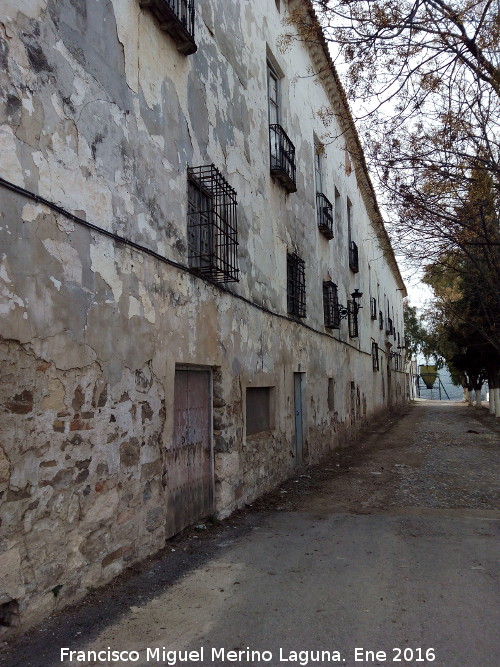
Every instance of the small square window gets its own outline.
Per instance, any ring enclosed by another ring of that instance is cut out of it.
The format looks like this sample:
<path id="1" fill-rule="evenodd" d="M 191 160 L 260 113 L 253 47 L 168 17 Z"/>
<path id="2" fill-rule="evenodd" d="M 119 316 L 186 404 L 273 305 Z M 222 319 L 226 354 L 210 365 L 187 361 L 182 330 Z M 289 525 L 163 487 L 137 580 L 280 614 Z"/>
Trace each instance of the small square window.
<path id="1" fill-rule="evenodd" d="M 246 434 L 251 435 L 274 429 L 273 419 L 274 415 L 273 400 L 274 387 L 266 386 L 268 387 L 247 387 L 246 392 Z"/>

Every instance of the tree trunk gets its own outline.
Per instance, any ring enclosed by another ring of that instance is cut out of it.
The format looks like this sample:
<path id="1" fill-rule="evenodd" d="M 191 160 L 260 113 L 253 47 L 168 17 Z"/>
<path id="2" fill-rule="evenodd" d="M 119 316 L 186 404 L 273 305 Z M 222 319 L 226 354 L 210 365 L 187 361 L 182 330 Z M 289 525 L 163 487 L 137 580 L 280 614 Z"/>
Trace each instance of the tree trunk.
<path id="1" fill-rule="evenodd" d="M 476 408 L 482 408 L 481 391 L 481 389 L 475 389 L 475 400 Z"/>
<path id="2" fill-rule="evenodd" d="M 495 411 L 495 416 L 500 419 L 500 389 L 499 387 L 495 387 L 493 391 L 494 391 Z"/>
<path id="3" fill-rule="evenodd" d="M 489 410 L 490 414 L 494 415 L 495 413 L 495 405 L 494 388 L 490 382 L 489 385 L 489 392 L 488 390 L 489 398 Z"/>

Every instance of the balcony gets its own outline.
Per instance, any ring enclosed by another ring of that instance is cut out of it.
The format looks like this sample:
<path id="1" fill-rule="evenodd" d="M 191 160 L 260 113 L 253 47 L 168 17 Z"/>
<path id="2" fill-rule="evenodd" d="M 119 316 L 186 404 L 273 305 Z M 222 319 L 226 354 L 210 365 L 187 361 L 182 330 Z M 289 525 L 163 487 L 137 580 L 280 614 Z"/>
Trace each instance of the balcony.
<path id="1" fill-rule="evenodd" d="M 317 193 L 316 197 L 317 217 L 318 227 L 322 234 L 329 240 L 333 238 L 333 206 L 323 193 Z"/>
<path id="2" fill-rule="evenodd" d="M 351 241 L 349 244 L 349 266 L 351 270 L 355 273 L 359 272 L 359 262 L 358 247 L 356 243 Z"/>
<path id="3" fill-rule="evenodd" d="M 160 24 L 160 28 L 169 33 L 176 43 L 178 51 L 186 56 L 196 52 L 197 48 L 194 37 L 194 23 L 195 15 L 194 0 L 139 0 L 141 8 L 146 8 L 150 10 Z"/>
<path id="4" fill-rule="evenodd" d="M 277 124 L 272 124 L 269 129 L 270 145 L 270 171 L 273 176 L 282 186 L 287 192 L 292 193 L 297 191 L 296 182 L 295 147 L 281 126 Z"/>

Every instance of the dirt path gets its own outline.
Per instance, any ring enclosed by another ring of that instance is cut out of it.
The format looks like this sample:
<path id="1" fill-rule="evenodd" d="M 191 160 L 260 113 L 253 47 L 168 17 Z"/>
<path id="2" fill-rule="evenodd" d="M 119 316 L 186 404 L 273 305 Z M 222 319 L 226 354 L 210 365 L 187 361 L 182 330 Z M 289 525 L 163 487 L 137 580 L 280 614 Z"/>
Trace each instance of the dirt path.
<path id="1" fill-rule="evenodd" d="M 310 665 L 327 664 L 360 665 L 393 664 L 497 667 L 499 658 L 498 538 L 500 461 L 500 425 L 486 413 L 458 404 L 418 401 L 403 418 L 365 433 L 357 445 L 332 455 L 320 465 L 304 471 L 242 513 L 219 525 L 191 531 L 169 542 L 164 552 L 88 598 L 83 605 L 59 615 L 28 635 L 6 645 L 0 653 L 1 667 L 51 667 L 57 665 L 137 665 L 168 664 L 161 650 L 195 651 L 188 662 L 177 661 L 176 665 Z M 137 651 L 138 661 L 60 659 L 62 646 L 72 650 L 104 650 Z M 243 650 L 239 660 L 223 659 L 220 651 Z M 316 660 L 313 651 L 330 651 L 330 659 Z M 260 660 L 244 652 L 248 649 L 262 652 Z M 262 658 L 263 650 L 273 654 L 270 662 Z"/>

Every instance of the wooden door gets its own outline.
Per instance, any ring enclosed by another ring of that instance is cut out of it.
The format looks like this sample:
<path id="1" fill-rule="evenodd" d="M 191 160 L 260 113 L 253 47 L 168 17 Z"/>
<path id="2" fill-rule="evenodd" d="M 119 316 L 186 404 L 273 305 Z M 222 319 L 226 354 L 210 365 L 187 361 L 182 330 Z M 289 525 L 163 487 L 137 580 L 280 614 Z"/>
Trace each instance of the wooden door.
<path id="1" fill-rule="evenodd" d="M 175 374 L 174 399 L 174 434 L 172 448 L 166 454 L 167 531 L 167 536 L 173 535 L 210 514 L 213 509 L 213 476 L 211 434 L 211 406 L 210 375 L 209 371 L 191 370 L 177 370 Z"/>

